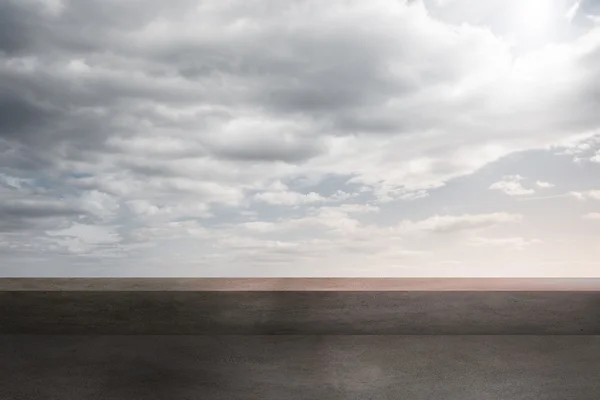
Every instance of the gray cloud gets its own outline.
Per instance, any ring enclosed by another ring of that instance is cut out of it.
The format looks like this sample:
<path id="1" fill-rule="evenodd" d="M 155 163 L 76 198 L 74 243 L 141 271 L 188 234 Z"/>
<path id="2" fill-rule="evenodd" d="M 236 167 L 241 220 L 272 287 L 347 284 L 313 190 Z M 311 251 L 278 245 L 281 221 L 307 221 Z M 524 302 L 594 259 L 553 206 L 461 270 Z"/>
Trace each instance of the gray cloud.
<path id="1" fill-rule="evenodd" d="M 21 139 L 33 130 L 37 130 L 42 129 L 53 123 L 58 116 L 56 112 L 32 101 L 4 92 L 0 97 L 0 135 L 10 139 Z"/>
<path id="2" fill-rule="evenodd" d="M 221 157 L 229 159 L 247 161 L 264 161 L 269 162 L 278 161 L 282 161 L 294 163 L 301 162 L 313 157 L 325 150 L 323 144 L 312 138 L 303 138 L 296 135 L 286 135 L 286 131 L 281 131 L 265 137 L 259 133 L 249 132 L 245 132 L 244 137 L 219 139 L 214 143 L 209 144 L 213 153 Z"/>
<path id="3" fill-rule="evenodd" d="M 26 48 L 31 41 L 30 35 L 30 29 L 34 27 L 30 20 L 29 15 L 18 7 L 17 2 L 9 1 L 0 2 L 0 51 L 10 55 L 18 52 Z"/>
<path id="4" fill-rule="evenodd" d="M 35 190 L 25 190 L 4 186 L 0 186 L 0 232 L 26 231 L 29 230 L 40 231 L 44 229 L 50 229 L 68 225 L 69 221 L 81 215 L 85 214 L 84 210 L 78 209 L 71 204 L 65 202 L 60 199 L 45 195 L 36 193 Z"/>

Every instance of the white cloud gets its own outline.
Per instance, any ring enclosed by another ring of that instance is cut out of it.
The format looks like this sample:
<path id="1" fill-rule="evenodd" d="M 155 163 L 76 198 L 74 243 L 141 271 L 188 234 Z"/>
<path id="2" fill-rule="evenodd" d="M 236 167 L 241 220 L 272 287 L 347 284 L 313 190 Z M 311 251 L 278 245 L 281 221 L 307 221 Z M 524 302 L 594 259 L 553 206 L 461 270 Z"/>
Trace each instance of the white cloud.
<path id="1" fill-rule="evenodd" d="M 536 181 L 536 185 L 541 188 L 551 188 L 555 186 L 555 185 L 549 182 L 541 181 Z"/>
<path id="2" fill-rule="evenodd" d="M 568 21 L 570 24 L 580 8 L 581 2 L 582 0 L 576 0 L 569 9 L 565 15 L 565 17 Z"/>
<path id="3" fill-rule="evenodd" d="M 348 193 L 344 191 L 340 190 L 337 190 L 330 198 L 334 201 L 345 201 L 355 197 L 359 194 L 357 193 Z"/>
<path id="4" fill-rule="evenodd" d="M 598 25 L 600 25 L 600 15 L 587 15 L 586 17 L 595 24 Z"/>
<path id="5" fill-rule="evenodd" d="M 600 190 L 592 190 L 588 191 L 582 191 L 584 192 L 576 191 L 570 192 L 569 194 L 574 197 L 580 200 L 600 200 Z"/>
<path id="6" fill-rule="evenodd" d="M 253 232 L 265 233 L 270 232 L 277 230 L 278 225 L 272 222 L 256 221 L 250 221 L 252 222 L 247 222 L 240 224 L 240 228 L 241 227 Z"/>
<path id="7" fill-rule="evenodd" d="M 259 193 L 254 196 L 256 200 L 262 202 L 273 205 L 278 205 L 295 206 L 303 204 L 308 204 L 326 202 L 328 199 L 314 192 L 306 194 L 288 191 L 282 191 L 278 192 L 269 192 Z"/>
<path id="8" fill-rule="evenodd" d="M 190 237 L 198 239 L 209 237 L 210 233 L 196 221 L 191 220 L 185 221 L 169 222 L 155 225 L 151 224 L 134 230 L 128 233 L 132 240 L 144 243 L 150 243 L 155 240 L 171 240 Z"/>
<path id="9" fill-rule="evenodd" d="M 48 231 L 45 233 L 52 239 L 53 243 L 71 253 L 76 254 L 87 254 L 99 251 L 101 254 L 104 249 L 103 246 L 116 244 L 121 241 L 121 237 L 114 229 L 114 227 L 105 226 L 89 225 L 75 223 L 67 228 L 58 230 Z"/>
<path id="10" fill-rule="evenodd" d="M 178 204 L 172 204 L 168 205 L 160 204 L 156 205 L 149 201 L 145 200 L 131 200 L 126 203 L 129 210 L 136 216 L 149 220 L 159 218 L 175 219 L 186 218 L 204 218 L 209 217 L 212 215 L 209 211 L 209 207 L 207 204 L 203 203 L 188 201 L 187 202 L 183 201 Z"/>
<path id="11" fill-rule="evenodd" d="M 559 155 L 568 155 L 577 156 L 586 153 L 592 149 L 592 145 L 589 142 L 573 141 L 569 143 L 565 143 L 562 147 L 561 145 L 562 150 L 556 153 Z"/>
<path id="12" fill-rule="evenodd" d="M 105 193 L 94 190 L 83 192 L 79 198 L 79 200 L 82 209 L 102 218 L 108 218 L 114 216 L 120 207 L 118 199 Z"/>
<path id="13" fill-rule="evenodd" d="M 422 190 L 418 190 L 418 191 L 406 193 L 399 196 L 399 199 L 404 200 L 416 200 L 422 198 L 428 197 L 429 195 L 428 191 Z"/>
<path id="14" fill-rule="evenodd" d="M 109 228 L 100 226 L 75 223 L 68 228 L 59 230 L 49 231 L 46 233 L 51 236 L 62 237 L 73 237 L 87 244 L 95 244 L 114 243 L 119 241 L 118 234 Z"/>
<path id="15" fill-rule="evenodd" d="M 479 229 L 494 226 L 499 224 L 519 222 L 522 220 L 522 216 L 517 214 L 501 213 L 491 213 L 489 214 L 467 214 L 454 216 L 452 215 L 438 215 L 416 222 L 409 221 L 403 222 L 400 226 L 400 231 L 404 232 L 421 231 L 443 233 L 448 233 L 466 230 Z"/>
<path id="16" fill-rule="evenodd" d="M 367 204 L 343 204 L 335 208 L 333 208 L 347 213 L 365 213 L 380 212 L 380 207 Z M 332 208 L 325 208 L 325 210 L 332 209 Z"/>
<path id="17" fill-rule="evenodd" d="M 520 237 L 502 237 L 498 238 L 480 237 L 473 237 L 468 243 L 474 246 L 483 246 L 502 247 L 506 247 L 521 250 L 530 245 L 539 244 L 544 243 L 539 239 L 527 239 Z"/>
<path id="18" fill-rule="evenodd" d="M 334 202 L 342 202 L 357 196 L 357 193 L 348 193 L 342 190 L 338 190 L 330 196 L 326 197 L 315 192 L 311 192 L 304 194 L 288 190 L 286 186 L 277 182 L 271 185 L 270 186 L 271 191 L 262 192 L 254 195 L 256 201 L 272 205 L 294 206 Z"/>
<path id="19" fill-rule="evenodd" d="M 331 235 L 354 236 L 366 237 L 370 235 L 375 235 L 370 239 L 375 239 L 384 231 L 391 232 L 391 229 L 380 228 L 373 226 L 365 226 L 357 219 L 352 215 L 356 215 L 376 213 L 380 211 L 379 207 L 367 204 L 342 204 L 335 206 L 326 206 L 312 207 L 308 208 L 306 215 L 296 218 L 283 218 L 273 222 L 259 221 L 251 221 L 242 223 L 237 226 L 247 231 L 258 233 L 285 232 L 290 233 L 309 229 L 316 230 L 315 235 Z"/>
<path id="20" fill-rule="evenodd" d="M 492 190 L 497 190 L 501 191 L 510 196 L 519 196 L 531 194 L 536 192 L 532 189 L 527 189 L 523 187 L 520 181 L 524 179 L 524 178 L 518 175 L 513 175 L 509 176 L 506 176 L 500 181 L 494 183 L 488 188 Z"/>
<path id="21" fill-rule="evenodd" d="M 596 212 L 594 213 L 589 213 L 584 215 L 583 217 L 584 219 L 593 220 L 600 220 L 600 213 Z"/>

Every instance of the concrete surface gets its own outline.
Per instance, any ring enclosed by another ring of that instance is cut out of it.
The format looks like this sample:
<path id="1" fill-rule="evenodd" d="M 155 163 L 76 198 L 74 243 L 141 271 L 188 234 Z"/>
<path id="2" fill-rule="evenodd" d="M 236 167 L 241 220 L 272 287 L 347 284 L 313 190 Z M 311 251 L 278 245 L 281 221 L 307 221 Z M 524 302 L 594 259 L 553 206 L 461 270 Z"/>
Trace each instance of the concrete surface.
<path id="1" fill-rule="evenodd" d="M 600 291 L 600 278 L 0 278 L 0 291 L 530 291 Z"/>
<path id="2" fill-rule="evenodd" d="M 0 333 L 69 334 L 73 333 L 86 334 L 414 334 L 419 335 L 442 334 L 561 334 L 600 335 L 600 292 L 546 292 L 536 291 L 532 292 L 388 291 L 383 292 L 365 291 L 258 291 L 254 292 L 180 291 L 0 291 Z"/>
<path id="3" fill-rule="evenodd" d="M 0 364 L 0 400 L 123 400 L 127 399 L 212 400 L 258 399 L 262 400 L 363 399 L 450 400 L 596 400 L 600 398 L 600 295 L 597 280 L 403 280 L 392 279 L 242 280 L 146 279 L 12 280 L 0 279 Z"/>
<path id="4" fill-rule="evenodd" d="M 199 336 L 54 336 L 0 335 L 0 399 L 7 400 L 128 400 L 132 399 L 181 400 L 224 400 L 247 399 L 274 400 L 371 399 L 442 400 L 597 400 L 600 395 L 600 337 L 596 336 Z"/>

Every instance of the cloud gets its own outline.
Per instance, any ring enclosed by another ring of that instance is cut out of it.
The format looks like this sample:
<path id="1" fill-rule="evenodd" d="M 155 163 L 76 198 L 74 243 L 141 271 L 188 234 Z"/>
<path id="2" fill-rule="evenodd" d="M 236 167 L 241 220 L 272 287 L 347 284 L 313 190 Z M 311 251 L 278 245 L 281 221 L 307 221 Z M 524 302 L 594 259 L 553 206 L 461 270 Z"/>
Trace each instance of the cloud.
<path id="1" fill-rule="evenodd" d="M 326 197 L 315 192 L 302 193 L 290 191 L 287 186 L 279 181 L 277 181 L 268 186 L 268 191 L 261 192 L 254 195 L 254 200 L 258 202 L 273 205 L 294 206 L 323 203 L 339 202 L 343 202 L 357 196 L 357 193 L 348 193 L 341 190 L 338 190 L 331 195 Z"/>
<path id="2" fill-rule="evenodd" d="M 183 238 L 188 238 L 205 239 L 211 234 L 200 224 L 197 221 L 191 220 L 185 221 L 175 221 L 157 224 L 150 224 L 132 231 L 128 235 L 130 240 L 135 242 L 148 243 L 152 243 L 157 240 L 171 240 Z"/>
<path id="3" fill-rule="evenodd" d="M 54 244 L 72 254 L 88 254 L 98 250 L 102 252 L 104 245 L 111 245 L 120 242 L 121 238 L 119 234 L 109 227 L 104 226 L 90 225 L 75 223 L 68 228 L 50 231 L 45 233 L 53 239 Z"/>
<path id="4" fill-rule="evenodd" d="M 278 225 L 272 222 L 258 221 L 252 221 L 248 222 L 240 223 L 240 227 L 249 231 L 263 233 L 272 232 L 278 229 Z"/>
<path id="5" fill-rule="evenodd" d="M 527 239 L 520 237 L 503 237 L 499 238 L 477 237 L 473 237 L 469 242 L 470 245 L 477 246 L 505 247 L 521 250 L 530 245 L 539 244 L 544 243 L 539 239 Z"/>
<path id="6" fill-rule="evenodd" d="M 73 266 L 88 255 L 112 257 L 122 253 L 124 264 L 155 265 L 180 263 L 199 273 L 224 265 L 258 266 L 273 262 L 310 270 L 305 262 L 317 253 L 334 265 L 363 263 L 392 269 L 407 254 L 435 253 L 410 240 L 409 231 L 454 233 L 513 222 L 515 215 L 530 212 L 523 202 L 508 214 L 493 212 L 505 208 L 501 197 L 495 210 L 481 204 L 481 191 L 456 194 L 456 187 L 480 187 L 477 174 L 487 167 L 498 177 L 514 169 L 535 177 L 534 161 L 506 169 L 509 156 L 535 150 L 549 153 L 560 147 L 564 154 L 596 162 L 600 99 L 600 29 L 583 16 L 598 14 L 593 2 L 560 1 L 549 20 L 554 28 L 539 37 L 515 19 L 521 2 L 412 1 L 376 0 L 369 2 L 349 0 L 287 2 L 245 1 L 113 1 L 7 0 L 0 3 L 0 240 L 18 266 L 25 260 L 52 254 L 52 265 Z M 519 177 L 509 175 L 489 187 L 514 197 L 534 193 Z M 105 243 L 86 243 L 91 232 L 116 239 Z M 595 198 L 580 177 L 578 198 Z M 440 250 L 452 235 L 438 235 L 430 247 Z M 562 173 L 546 177 L 560 188 L 568 183 Z M 156 252 L 132 255 L 134 245 Z M 578 166 L 591 177 L 589 161 Z M 250 253 L 254 258 L 246 264 L 238 261 Z M 536 188 L 550 187 L 548 182 L 537 181 Z"/>
<path id="7" fill-rule="evenodd" d="M 315 208 L 310 208 L 305 216 L 297 218 L 286 219 L 279 221 L 279 229 L 290 231 L 306 229 L 316 229 L 325 234 L 339 235 L 348 237 L 350 236 L 365 237 L 371 235 L 373 239 L 387 229 L 374 226 L 364 226 L 358 218 L 357 220 L 357 215 L 368 213 L 376 213 L 380 210 L 379 207 L 363 204 L 345 204 L 337 206 L 327 206 Z"/>
<path id="8" fill-rule="evenodd" d="M 312 192 L 305 194 L 287 191 L 282 191 L 280 192 L 271 192 L 259 193 L 255 195 L 255 199 L 261 202 L 274 205 L 281 205 L 294 206 L 302 204 L 306 204 L 326 202 L 326 198 L 314 192 Z"/>
<path id="9" fill-rule="evenodd" d="M 410 201 L 421 199 L 428 197 L 429 193 L 425 190 L 412 190 L 404 188 L 397 188 L 383 185 L 373 190 L 373 193 L 376 197 L 379 202 L 383 203 L 387 203 L 392 202 L 397 200 Z"/>
<path id="10" fill-rule="evenodd" d="M 584 192 L 576 191 L 570 192 L 569 194 L 579 200 L 600 200 L 600 190 L 591 190 L 589 191 L 582 191 Z"/>
<path id="11" fill-rule="evenodd" d="M 37 186 L 34 180 L 20 178 L 0 173 L 0 231 L 4 232 L 19 231 L 29 231 L 33 234 L 46 229 L 68 225 L 71 221 L 83 219 L 88 221 L 105 219 L 114 215 L 119 207 L 117 200 L 105 193 L 94 191 L 84 191 L 75 195 L 68 195 L 60 194 L 46 188 Z"/>
<path id="12" fill-rule="evenodd" d="M 78 201 L 82 210 L 87 212 L 100 218 L 109 218 L 114 216 L 120 210 L 120 205 L 117 198 L 108 194 L 94 190 L 83 192 L 79 198 Z"/>
<path id="13" fill-rule="evenodd" d="M 147 220 L 154 220 L 161 219 L 169 221 L 170 220 L 176 220 L 182 218 L 204 218 L 209 217 L 212 215 L 209 211 L 209 207 L 206 203 L 183 202 L 176 204 L 159 204 L 157 205 L 145 200 L 131 200 L 126 203 L 127 207 L 132 214 L 138 217 L 141 217 Z"/>
<path id="14" fill-rule="evenodd" d="M 600 213 L 588 213 L 583 216 L 584 219 L 593 220 L 600 220 Z"/>
<path id="15" fill-rule="evenodd" d="M 526 123 L 528 134 L 505 135 L 513 129 L 503 112 L 529 116 L 529 103 L 553 117 L 563 116 L 564 104 L 550 104 L 547 99 L 574 98 L 557 94 L 575 94 L 582 87 L 567 73 L 563 82 L 541 88 L 555 93 L 529 92 L 523 80 L 538 68 L 534 57 L 521 59 L 512 71 L 510 49 L 486 30 L 467 25 L 457 30 L 432 18 L 420 3 L 407 7 L 400 2 L 379 1 L 376 6 L 334 2 L 314 13 L 310 8 L 283 6 L 249 14 L 245 24 L 235 24 L 239 2 L 226 7 L 192 7 L 190 2 L 178 1 L 170 11 L 153 1 L 144 13 L 134 13 L 130 6 L 102 5 L 90 0 L 81 5 L 67 4 L 58 15 L 35 14 L 33 6 L 19 7 L 21 15 L 35 15 L 48 34 L 22 46 L 22 57 L 4 63 L 3 75 L 35 94 L 28 97 L 15 86 L 9 89 L 19 97 L 5 99 L 22 111 L 10 112 L 21 132 L 19 138 L 38 149 L 52 150 L 61 145 L 72 149 L 71 153 L 94 147 L 97 158 L 119 143 L 122 156 L 113 161 L 133 172 L 127 161 L 140 154 L 177 152 L 197 147 L 197 157 L 208 156 L 227 166 L 227 161 L 304 164 L 300 171 L 328 170 L 344 174 L 356 174 L 361 181 L 372 185 L 377 177 L 389 186 L 436 186 L 453 177 L 465 174 L 514 149 L 547 142 L 539 132 L 547 132 L 549 140 L 567 122 L 552 121 L 551 129 Z M 488 126 L 499 126 L 498 134 L 491 128 L 484 140 L 477 140 L 478 127 L 450 116 L 466 110 Z M 456 153 L 445 151 L 458 142 L 469 142 L 483 156 L 460 163 Z M 565 68 L 579 60 L 568 48 L 559 47 L 550 56 L 563 61 L 552 68 Z M 369 151 L 350 165 L 353 155 L 352 140 L 335 151 L 337 138 L 356 137 L 358 148 Z M 403 150 L 416 147 L 431 160 L 427 169 L 413 168 L 416 160 Z M 524 94 L 519 104 L 504 97 L 514 85 Z M 503 150 L 485 155 L 481 150 L 496 140 Z M 376 28 L 359 33 L 355 28 L 360 20 Z M 391 173 L 390 153 L 402 161 Z M 482 108 L 479 100 L 486 92 L 491 109 Z M 420 131 L 439 131 L 431 142 Z M 195 22 L 199 19 L 213 21 L 200 30 Z M 256 48 L 267 36 L 271 39 L 269 48 Z M 110 56 L 101 56 L 99 48 L 114 48 Z M 52 63 L 43 63 L 50 51 L 55 55 Z M 568 127 L 580 115 L 569 115 Z M 85 23 L 87 35 L 76 34 Z M 84 141 L 78 133 L 88 131 Z M 311 28 L 300 22 L 311 20 Z M 44 100 L 53 98 L 54 107 Z M 415 42 L 428 43 L 416 48 Z M 174 142 L 168 145 L 166 135 Z M 98 162 L 89 166 L 98 169 Z"/>
<path id="16" fill-rule="evenodd" d="M 555 185 L 549 182 L 541 181 L 536 181 L 536 185 L 541 188 L 551 188 L 555 186 Z"/>
<path id="17" fill-rule="evenodd" d="M 325 151 L 325 145 L 320 139 L 306 133 L 312 126 L 299 126 L 300 123 L 290 124 L 283 122 L 271 121 L 263 119 L 248 119 L 233 120 L 213 137 L 207 137 L 205 146 L 217 156 L 240 161 L 268 162 L 279 161 L 294 163 L 305 161 Z"/>
<path id="18" fill-rule="evenodd" d="M 381 208 L 367 204 L 342 204 L 330 206 L 311 206 L 306 210 L 306 214 L 299 217 L 289 218 L 281 218 L 275 221 L 248 221 L 233 226 L 234 231 L 230 234 L 222 233 L 227 236 L 235 236 L 244 235 L 249 232 L 256 234 L 267 234 L 276 233 L 280 235 L 289 235 L 296 236 L 299 232 L 303 237 L 306 231 L 311 231 L 311 238 L 324 237 L 351 240 L 350 238 L 374 241 L 385 239 L 386 235 L 395 236 L 399 235 L 390 228 L 379 227 L 371 224 L 366 224 L 360 220 L 360 216 L 378 213 Z"/>
<path id="19" fill-rule="evenodd" d="M 565 15 L 565 17 L 568 21 L 570 23 L 572 22 L 579 9 L 582 0 L 576 0 L 569 9 Z"/>
<path id="20" fill-rule="evenodd" d="M 448 233 L 485 228 L 494 226 L 500 224 L 518 222 L 522 220 L 522 216 L 517 214 L 501 213 L 491 213 L 489 214 L 467 214 L 454 216 L 450 215 L 437 215 L 420 221 L 414 222 L 410 221 L 404 222 L 400 225 L 400 231 L 406 232 L 419 231 L 439 233 Z"/>
<path id="21" fill-rule="evenodd" d="M 524 188 L 520 182 L 524 178 L 518 175 L 513 175 L 509 176 L 506 176 L 500 181 L 493 183 L 488 189 L 495 190 L 499 190 L 510 196 L 519 196 L 531 194 L 536 192 L 532 189 L 528 189 Z"/>

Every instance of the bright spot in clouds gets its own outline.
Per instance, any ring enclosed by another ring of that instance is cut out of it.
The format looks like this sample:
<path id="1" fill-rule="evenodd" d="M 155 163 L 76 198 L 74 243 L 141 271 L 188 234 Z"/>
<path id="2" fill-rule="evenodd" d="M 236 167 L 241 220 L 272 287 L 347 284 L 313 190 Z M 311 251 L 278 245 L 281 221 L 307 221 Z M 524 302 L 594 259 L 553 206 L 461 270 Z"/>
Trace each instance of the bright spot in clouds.
<path id="1" fill-rule="evenodd" d="M 552 20 L 555 15 L 556 9 L 553 7 L 556 2 L 551 0 L 528 0 L 519 2 L 515 6 L 515 29 L 518 34 L 523 35 L 526 39 L 531 37 L 538 38 L 543 37 L 552 27 Z"/>

